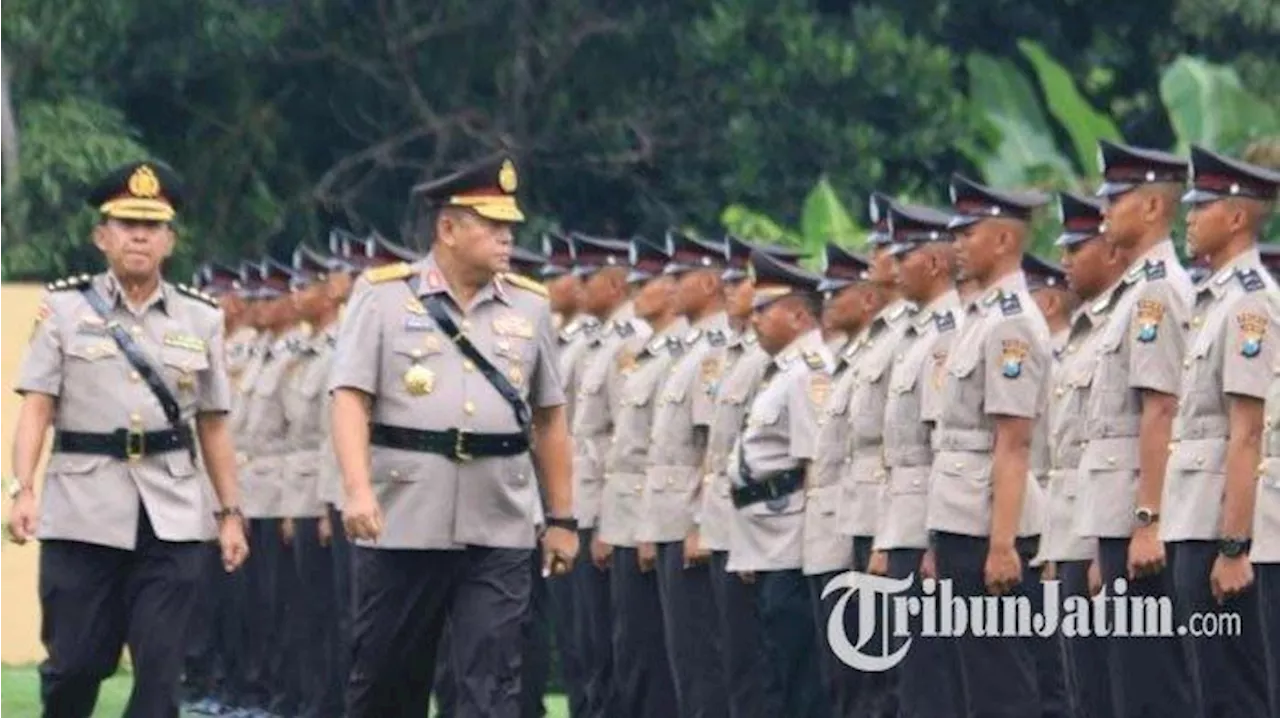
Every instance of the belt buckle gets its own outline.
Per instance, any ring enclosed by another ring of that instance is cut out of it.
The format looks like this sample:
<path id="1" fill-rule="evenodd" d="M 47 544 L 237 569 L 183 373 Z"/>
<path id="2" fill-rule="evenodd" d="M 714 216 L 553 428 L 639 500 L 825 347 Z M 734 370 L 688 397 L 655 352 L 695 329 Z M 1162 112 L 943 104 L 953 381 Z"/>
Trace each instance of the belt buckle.
<path id="1" fill-rule="evenodd" d="M 468 462 L 474 458 L 472 455 L 464 451 L 465 439 L 467 432 L 461 429 L 457 429 L 455 435 L 454 456 L 457 461 L 462 462 Z"/>
<path id="2" fill-rule="evenodd" d="M 145 442 L 144 433 L 140 428 L 132 427 L 125 431 L 125 457 L 130 463 L 135 463 L 141 460 L 145 453 Z"/>

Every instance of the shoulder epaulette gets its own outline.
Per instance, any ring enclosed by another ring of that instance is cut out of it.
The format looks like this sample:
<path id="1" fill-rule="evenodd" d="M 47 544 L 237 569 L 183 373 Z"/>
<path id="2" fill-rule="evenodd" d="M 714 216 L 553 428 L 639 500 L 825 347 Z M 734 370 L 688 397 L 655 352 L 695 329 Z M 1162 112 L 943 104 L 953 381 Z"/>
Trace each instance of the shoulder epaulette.
<path id="1" fill-rule="evenodd" d="M 1255 268 L 1249 268 L 1236 271 L 1236 275 L 1242 286 L 1246 292 L 1255 292 L 1265 289 L 1265 283 Z"/>
<path id="2" fill-rule="evenodd" d="M 1005 316 L 1012 316 L 1021 313 L 1022 309 L 1020 301 L 1016 293 L 1003 293 L 1000 298 L 1000 309 Z"/>
<path id="3" fill-rule="evenodd" d="M 1144 265 L 1143 269 L 1144 275 L 1147 280 L 1155 280 L 1164 278 L 1166 275 L 1166 268 L 1164 260 L 1148 260 Z"/>
<path id="4" fill-rule="evenodd" d="M 703 334 L 702 329 L 694 329 L 683 337 L 683 342 L 687 345 L 691 345 L 696 344 Z"/>
<path id="5" fill-rule="evenodd" d="M 403 279 L 413 274 L 414 270 L 409 263 L 399 262 L 365 270 L 364 277 L 372 284 L 383 283 L 390 281 Z"/>
<path id="6" fill-rule="evenodd" d="M 939 332 L 945 332 L 953 330 L 956 325 L 954 316 L 950 310 L 934 313 L 933 317 L 936 327 Z"/>
<path id="7" fill-rule="evenodd" d="M 175 288 L 179 293 L 208 305 L 214 308 L 219 308 L 220 305 L 216 299 L 202 291 L 184 284 L 175 284 Z"/>
<path id="8" fill-rule="evenodd" d="M 723 330 L 716 329 L 707 332 L 708 343 L 712 346 L 719 347 L 725 345 L 729 339 Z"/>
<path id="9" fill-rule="evenodd" d="M 47 291 L 64 291 L 78 289 L 91 282 L 91 276 L 87 274 L 81 274 L 81 275 L 63 278 L 46 284 Z"/>
<path id="10" fill-rule="evenodd" d="M 542 284 L 533 280 L 517 274 L 509 273 L 502 273 L 501 278 L 508 283 L 539 295 L 545 298 L 549 296 L 547 288 Z"/>
<path id="11" fill-rule="evenodd" d="M 818 351 L 803 351 L 803 357 L 807 366 L 811 369 L 816 370 L 825 368 L 826 364 L 822 356 Z"/>
<path id="12" fill-rule="evenodd" d="M 613 323 L 614 330 L 619 338 L 626 338 L 635 334 L 636 329 L 632 322 L 624 320 L 619 322 L 615 320 Z"/>

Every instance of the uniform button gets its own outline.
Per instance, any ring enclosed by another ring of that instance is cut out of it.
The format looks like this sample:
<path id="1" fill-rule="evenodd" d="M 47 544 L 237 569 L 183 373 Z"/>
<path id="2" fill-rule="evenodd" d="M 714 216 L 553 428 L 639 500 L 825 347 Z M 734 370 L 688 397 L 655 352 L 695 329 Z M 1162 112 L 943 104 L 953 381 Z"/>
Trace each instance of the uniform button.
<path id="1" fill-rule="evenodd" d="M 129 377 L 132 382 L 136 382 L 140 381 L 141 377 L 138 371 L 131 371 Z"/>
<path id="2" fill-rule="evenodd" d="M 134 335 L 138 335 L 142 333 L 143 329 L 140 325 L 133 325 L 130 330 Z"/>
<path id="3" fill-rule="evenodd" d="M 463 365 L 464 371 L 469 372 L 474 371 L 475 367 L 474 363 L 470 360 L 464 360 Z"/>
<path id="4" fill-rule="evenodd" d="M 955 470 L 959 470 L 963 468 L 964 466 L 963 462 L 955 462 L 954 464 L 954 468 Z"/>
<path id="5" fill-rule="evenodd" d="M 1185 369 L 1189 369 L 1191 365 L 1191 361 L 1188 359 L 1189 360 L 1184 360 L 1183 364 L 1183 368 Z"/>
<path id="6" fill-rule="evenodd" d="M 641 493 L 643 489 L 643 484 L 641 483 L 637 483 L 634 489 L 635 493 Z"/>
<path id="7" fill-rule="evenodd" d="M 464 411 L 469 415 L 475 413 L 476 408 L 475 403 L 469 400 L 464 403 Z"/>
<path id="8" fill-rule="evenodd" d="M 1197 457 L 1195 461 L 1196 465 L 1200 466 L 1204 464 L 1204 457 Z"/>
<path id="9" fill-rule="evenodd" d="M 140 413 L 131 413 L 130 418 L 131 422 L 136 424 L 142 422 L 142 417 Z"/>
<path id="10" fill-rule="evenodd" d="M 415 358 L 421 358 L 423 355 L 423 350 L 419 348 L 414 348 L 411 352 L 411 356 Z"/>
<path id="11" fill-rule="evenodd" d="M 397 470 L 390 470 L 389 474 L 391 478 L 400 478 L 401 473 Z"/>
<path id="12" fill-rule="evenodd" d="M 1068 353 L 1072 353 L 1076 350 L 1076 346 L 1073 344 L 1068 344 L 1066 348 L 1066 352 Z"/>
<path id="13" fill-rule="evenodd" d="M 1107 463 L 1110 464 L 1114 464 L 1116 463 L 1116 459 L 1113 455 L 1112 457 L 1107 457 Z"/>
<path id="14" fill-rule="evenodd" d="M 913 479 L 912 481 L 912 485 L 917 487 L 921 485 L 921 481 L 918 479 Z"/>
<path id="15" fill-rule="evenodd" d="M 461 329 L 464 331 L 470 331 L 472 326 L 469 320 L 463 320 L 460 324 Z"/>
<path id="16" fill-rule="evenodd" d="M 1201 316 L 1197 315 L 1198 316 L 1194 316 L 1191 322 L 1191 326 L 1195 327 L 1199 327 L 1203 321 Z"/>
<path id="17" fill-rule="evenodd" d="M 1062 397 L 1065 393 L 1065 389 L 1061 387 L 1060 387 L 1056 389 L 1055 394 L 1056 397 Z"/>

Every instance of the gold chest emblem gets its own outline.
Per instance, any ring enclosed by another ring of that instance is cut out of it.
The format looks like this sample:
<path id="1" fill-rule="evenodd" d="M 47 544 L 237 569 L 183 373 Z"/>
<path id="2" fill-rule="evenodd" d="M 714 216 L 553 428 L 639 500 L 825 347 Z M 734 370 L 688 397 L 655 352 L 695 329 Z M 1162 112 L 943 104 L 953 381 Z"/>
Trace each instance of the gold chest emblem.
<path id="1" fill-rule="evenodd" d="M 410 395 L 421 396 L 431 393 L 434 389 L 435 375 L 433 371 L 419 364 L 415 364 L 408 368 L 403 377 L 403 382 L 406 390 Z"/>

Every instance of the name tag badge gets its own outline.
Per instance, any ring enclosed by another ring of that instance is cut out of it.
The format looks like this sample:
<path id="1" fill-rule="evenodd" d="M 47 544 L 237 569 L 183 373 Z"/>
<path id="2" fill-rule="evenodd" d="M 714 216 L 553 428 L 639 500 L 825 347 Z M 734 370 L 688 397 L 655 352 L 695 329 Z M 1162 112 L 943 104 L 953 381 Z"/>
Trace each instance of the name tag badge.
<path id="1" fill-rule="evenodd" d="M 436 326 L 434 321 L 428 316 L 424 315 L 412 315 L 405 318 L 404 326 L 405 331 L 416 332 L 425 332 L 434 331 Z"/>

